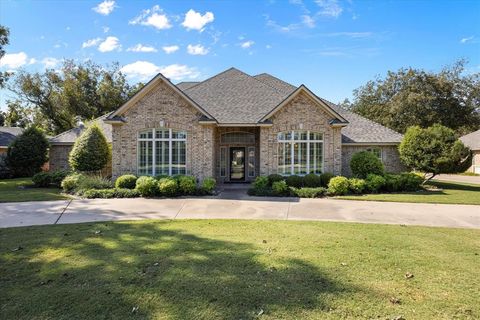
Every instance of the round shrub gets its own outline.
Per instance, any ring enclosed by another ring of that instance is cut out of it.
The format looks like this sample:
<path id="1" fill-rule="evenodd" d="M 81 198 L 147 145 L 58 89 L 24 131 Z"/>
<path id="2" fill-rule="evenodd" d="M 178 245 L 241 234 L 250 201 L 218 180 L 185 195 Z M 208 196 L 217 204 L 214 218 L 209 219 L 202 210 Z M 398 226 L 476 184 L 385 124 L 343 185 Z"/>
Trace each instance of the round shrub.
<path id="1" fill-rule="evenodd" d="M 400 183 L 400 187 L 401 191 L 416 191 L 420 189 L 423 182 L 423 178 L 420 176 L 414 173 L 403 173 L 399 175 Z"/>
<path id="2" fill-rule="evenodd" d="M 383 189 L 388 192 L 396 192 L 401 191 L 401 181 L 399 176 L 397 175 L 391 174 L 387 174 L 383 177 L 385 177 L 385 184 L 383 188 Z"/>
<path id="3" fill-rule="evenodd" d="M 61 183 L 61 186 L 64 191 L 64 192 L 71 193 L 78 189 L 80 185 L 81 181 L 85 179 L 85 175 L 79 173 L 75 173 L 69 175 L 65 177 Z"/>
<path id="4" fill-rule="evenodd" d="M 157 182 L 153 177 L 147 176 L 142 176 L 137 179 L 135 188 L 142 196 L 147 197 L 151 197 L 155 195 L 156 195 L 157 191 L 158 191 Z"/>
<path id="5" fill-rule="evenodd" d="M 386 180 L 383 176 L 372 174 L 368 174 L 366 180 L 365 179 L 366 185 L 366 190 L 373 193 L 376 193 L 383 188 L 386 182 Z"/>
<path id="6" fill-rule="evenodd" d="M 269 185 L 271 185 L 272 186 L 274 182 L 281 181 L 285 180 L 284 179 L 284 177 L 278 174 L 270 174 L 268 177 Z"/>
<path id="7" fill-rule="evenodd" d="M 349 189 L 349 182 L 347 178 L 342 176 L 338 176 L 331 179 L 328 185 L 328 192 L 333 195 L 343 195 L 347 193 Z"/>
<path id="8" fill-rule="evenodd" d="M 105 167 L 111 155 L 109 146 L 105 136 L 100 128 L 96 123 L 87 128 L 75 142 L 72 150 L 69 155 L 69 165 L 75 170 L 87 172 L 99 171 Z"/>
<path id="9" fill-rule="evenodd" d="M 291 175 L 286 178 L 286 182 L 288 186 L 292 187 L 299 188 L 303 187 L 304 181 L 303 177 L 296 175 Z"/>
<path id="10" fill-rule="evenodd" d="M 328 185 L 330 181 L 335 175 L 329 172 L 325 172 L 320 175 L 321 185 L 323 187 L 328 187 Z"/>
<path id="11" fill-rule="evenodd" d="M 264 176 L 257 176 L 253 183 L 253 188 L 256 190 L 264 190 L 268 188 L 269 184 L 269 182 L 268 177 Z"/>
<path id="12" fill-rule="evenodd" d="M 363 151 L 354 154 L 350 162 L 350 167 L 352 172 L 354 176 L 361 178 L 366 178 L 368 174 L 372 174 L 383 175 L 384 173 L 384 167 L 380 159 L 374 154 L 371 152 Z"/>
<path id="13" fill-rule="evenodd" d="M 17 137 L 9 146 L 7 152 L 7 165 L 11 168 L 14 175 L 19 177 L 26 176 L 31 176 L 36 173 L 41 171 L 41 167 L 48 161 L 48 141 L 43 132 L 34 127 L 30 127 Z"/>
<path id="14" fill-rule="evenodd" d="M 316 174 L 311 173 L 304 176 L 304 186 L 307 187 L 312 188 L 321 187 L 322 185 L 322 181 L 320 175 L 316 175 Z"/>
<path id="15" fill-rule="evenodd" d="M 38 172 L 40 173 L 36 173 L 32 178 L 32 180 L 35 186 L 38 187 L 49 187 L 51 183 L 52 179 L 51 174 L 50 174 L 47 172 Z"/>
<path id="16" fill-rule="evenodd" d="M 361 194 L 366 188 L 366 182 L 364 179 L 352 178 L 350 179 L 349 180 L 349 190 L 353 193 L 357 194 Z"/>
<path id="17" fill-rule="evenodd" d="M 178 192 L 178 185 L 176 180 L 172 178 L 162 178 L 158 183 L 158 187 L 160 194 L 164 196 L 171 197 L 176 196 Z"/>
<path id="18" fill-rule="evenodd" d="M 125 174 L 127 175 L 123 175 L 117 178 L 115 182 L 115 187 L 118 188 L 130 189 L 134 189 L 136 186 L 137 177 L 135 175 L 129 174 Z"/>
<path id="19" fill-rule="evenodd" d="M 195 193 L 196 189 L 196 181 L 195 177 L 191 176 L 180 176 L 178 179 L 178 188 L 180 192 L 181 193 L 185 195 L 191 195 Z"/>
<path id="20" fill-rule="evenodd" d="M 201 187 L 203 191 L 204 192 L 208 194 L 212 194 L 215 189 L 216 185 L 216 181 L 215 179 L 210 177 L 203 180 L 202 185 L 202 187 Z"/>
<path id="21" fill-rule="evenodd" d="M 280 180 L 282 181 L 277 181 L 273 182 L 272 186 L 272 190 L 275 195 L 284 196 L 282 195 L 287 195 L 289 192 L 289 188 L 287 184 L 284 180 Z"/>

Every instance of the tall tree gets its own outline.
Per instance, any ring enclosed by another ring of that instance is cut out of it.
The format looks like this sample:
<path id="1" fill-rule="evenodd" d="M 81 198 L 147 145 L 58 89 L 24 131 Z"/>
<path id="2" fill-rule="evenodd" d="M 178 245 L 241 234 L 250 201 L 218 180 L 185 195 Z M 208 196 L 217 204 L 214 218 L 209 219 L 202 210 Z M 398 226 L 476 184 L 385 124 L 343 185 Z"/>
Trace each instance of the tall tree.
<path id="1" fill-rule="evenodd" d="M 30 107 L 40 112 L 45 117 L 45 129 L 52 134 L 57 134 L 74 127 L 79 120 L 91 120 L 116 109 L 129 99 L 128 98 L 142 86 L 128 84 L 117 63 L 105 68 L 90 61 L 83 63 L 76 63 L 71 60 L 65 60 L 60 70 L 47 70 L 42 73 L 29 73 L 25 71 L 21 71 L 15 76 L 14 81 L 10 84 L 9 89 L 17 94 L 18 98 L 24 103 L 25 107 Z"/>
<path id="2" fill-rule="evenodd" d="M 475 130 L 480 126 L 480 73 L 465 74 L 465 60 L 461 60 L 437 73 L 428 72 L 423 70 L 410 68 L 406 69 L 403 68 L 395 72 L 389 71 L 386 77 L 373 80 L 354 91 L 354 101 L 349 105 L 352 110 L 370 119 L 399 132 L 404 133 L 408 127 L 416 125 L 425 128 L 437 123 L 444 125 L 454 130 L 459 134 Z M 348 100 L 343 104 L 348 105 Z"/>
<path id="3" fill-rule="evenodd" d="M 9 44 L 9 29 L 4 26 L 0 25 L 0 60 L 4 57 L 5 53 L 5 49 L 4 47 Z M 7 81 L 10 74 L 6 71 L 4 72 L 0 72 L 0 89 L 4 87 L 5 86 L 5 82 Z"/>

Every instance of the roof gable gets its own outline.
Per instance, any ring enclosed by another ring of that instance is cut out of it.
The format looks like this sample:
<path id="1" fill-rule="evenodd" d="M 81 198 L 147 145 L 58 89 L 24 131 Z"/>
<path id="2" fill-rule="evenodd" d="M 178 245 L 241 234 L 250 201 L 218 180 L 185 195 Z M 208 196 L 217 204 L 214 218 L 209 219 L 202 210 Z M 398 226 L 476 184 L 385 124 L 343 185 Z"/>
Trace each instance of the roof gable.
<path id="1" fill-rule="evenodd" d="M 14 141 L 16 137 L 22 133 L 24 129 L 19 127 L 6 127 L 0 126 L 0 147 L 5 147 L 9 146 L 9 144 Z"/>
<path id="2" fill-rule="evenodd" d="M 80 125 L 57 135 L 49 139 L 49 142 L 53 145 L 68 145 L 73 144 L 76 140 L 85 130 L 89 126 Z M 102 130 L 106 138 L 107 142 L 112 143 L 112 125 L 100 120 L 108 119 L 106 118 L 111 114 L 108 113 L 95 119 L 88 123 L 97 123 Z"/>
<path id="3" fill-rule="evenodd" d="M 480 130 L 477 130 L 477 131 L 470 133 L 461 137 L 460 138 L 461 141 L 468 147 L 472 150 L 480 150 Z"/>

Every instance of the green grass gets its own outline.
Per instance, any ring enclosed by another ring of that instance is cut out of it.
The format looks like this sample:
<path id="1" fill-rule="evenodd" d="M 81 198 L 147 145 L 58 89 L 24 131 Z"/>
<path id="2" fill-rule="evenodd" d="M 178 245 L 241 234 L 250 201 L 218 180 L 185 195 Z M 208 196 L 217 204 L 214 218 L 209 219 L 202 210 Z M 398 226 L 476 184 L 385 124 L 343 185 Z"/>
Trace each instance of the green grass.
<path id="1" fill-rule="evenodd" d="M 377 201 L 402 202 L 423 203 L 456 204 L 461 204 L 480 205 L 480 185 L 449 182 L 432 181 L 428 183 L 441 189 L 438 191 L 430 191 L 424 190 L 416 192 L 388 193 L 357 195 L 351 195 L 336 197 L 339 199 Z"/>
<path id="2" fill-rule="evenodd" d="M 19 178 L 15 179 L 10 179 L 0 180 L 0 202 L 14 202 L 35 201 L 56 200 L 69 199 L 70 197 L 66 195 L 61 194 L 61 190 L 54 188 L 34 188 L 32 182 L 30 178 Z"/>
<path id="3" fill-rule="evenodd" d="M 311 222 L 271 221 L 186 220 L 96 223 L 0 229 L 0 313 L 4 319 L 269 319 L 390 319 L 400 315 L 407 319 L 479 319 L 478 290 L 480 283 L 480 230 Z M 407 271 L 415 276 L 410 279 L 404 278 Z"/>

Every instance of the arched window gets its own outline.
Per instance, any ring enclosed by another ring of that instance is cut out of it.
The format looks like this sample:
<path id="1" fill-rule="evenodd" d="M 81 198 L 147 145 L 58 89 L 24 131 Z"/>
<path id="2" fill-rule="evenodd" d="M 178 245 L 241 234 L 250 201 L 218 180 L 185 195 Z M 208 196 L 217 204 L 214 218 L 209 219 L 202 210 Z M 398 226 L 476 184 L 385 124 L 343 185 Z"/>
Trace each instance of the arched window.
<path id="1" fill-rule="evenodd" d="M 236 131 L 238 132 L 232 132 L 224 133 L 222 134 L 220 139 L 221 143 L 228 144 L 236 144 L 234 143 L 243 144 L 251 144 L 255 143 L 255 135 L 254 133 L 244 132 L 240 132 Z"/>
<path id="2" fill-rule="evenodd" d="M 323 170 L 323 134 L 321 133 L 308 131 L 289 131 L 278 133 L 277 137 L 278 145 L 278 173 L 284 175 L 290 175 L 295 174 L 302 175 L 310 173 L 320 174 Z"/>
<path id="3" fill-rule="evenodd" d="M 138 133 L 138 175 L 167 175 L 186 174 L 186 141 L 187 135 L 185 131 L 181 131 L 163 128 L 158 129 L 149 129 Z"/>

